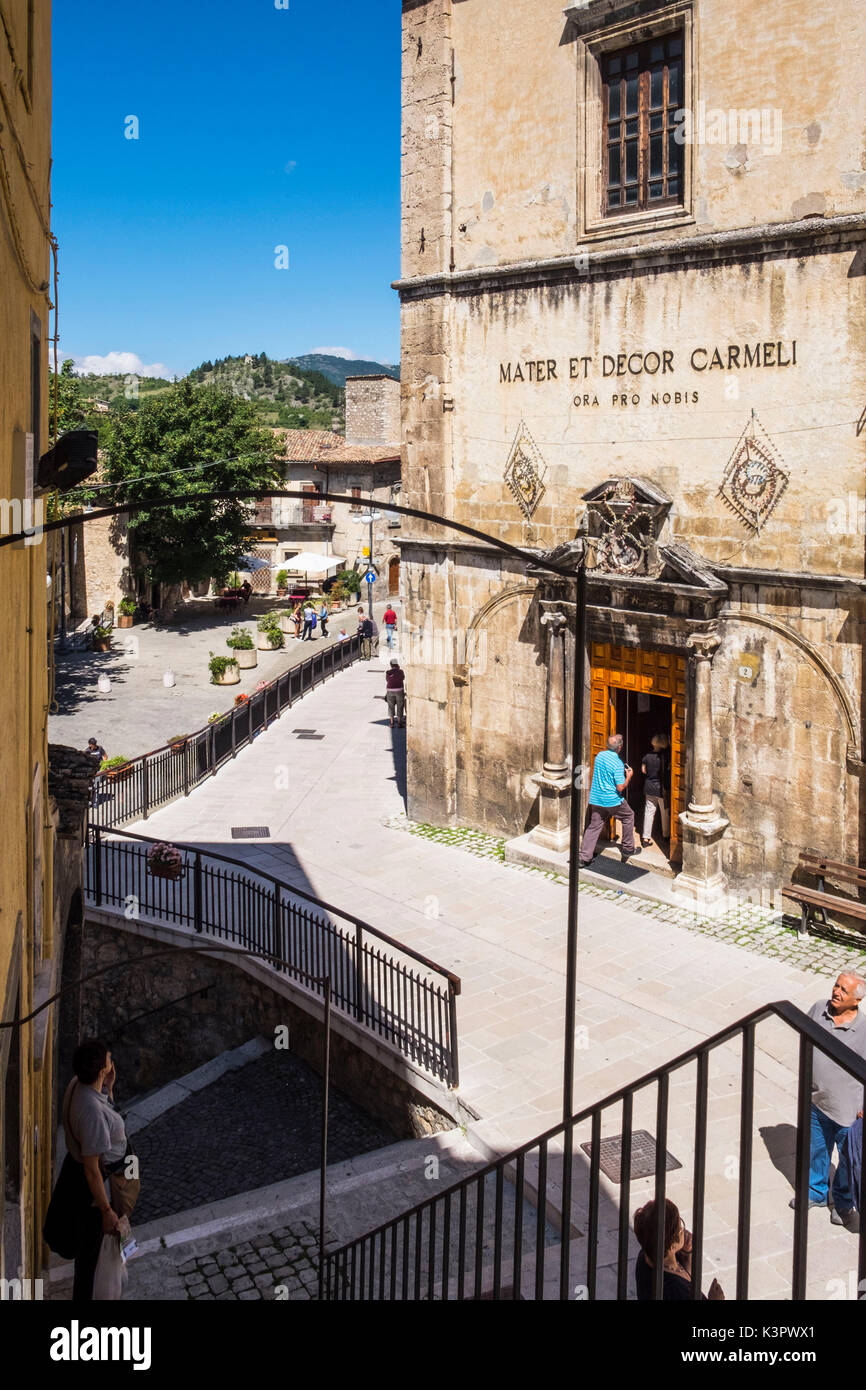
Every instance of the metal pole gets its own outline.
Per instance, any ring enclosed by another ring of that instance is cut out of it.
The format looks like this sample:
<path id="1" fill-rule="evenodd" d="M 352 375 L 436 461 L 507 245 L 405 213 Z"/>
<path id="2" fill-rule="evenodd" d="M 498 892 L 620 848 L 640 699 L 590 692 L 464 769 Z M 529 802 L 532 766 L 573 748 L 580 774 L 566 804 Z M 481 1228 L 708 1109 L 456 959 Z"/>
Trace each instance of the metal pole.
<path id="1" fill-rule="evenodd" d="M 330 975 L 323 979 L 324 1008 L 323 1069 L 323 1098 L 320 1177 L 319 1246 L 318 1296 L 323 1301 L 326 1240 L 326 1184 L 328 1129 L 330 1034 L 331 996 Z"/>
<path id="2" fill-rule="evenodd" d="M 373 498 L 371 493 L 370 505 L 369 538 L 368 573 L 373 573 Z M 370 619 L 373 619 L 373 584 L 368 582 L 368 609 Z"/>
<path id="3" fill-rule="evenodd" d="M 66 613 L 66 566 L 67 544 L 67 532 L 64 528 L 61 532 L 61 552 L 60 573 L 61 585 L 60 608 L 60 645 L 63 650 L 66 646 L 67 636 Z"/>
<path id="4" fill-rule="evenodd" d="M 572 713 L 569 872 L 567 923 L 566 988 L 563 1087 L 563 1123 L 568 1122 L 573 1112 L 573 1096 L 576 1008 L 578 935 L 579 853 L 581 837 L 580 809 L 581 803 L 584 702 L 584 661 L 586 630 L 586 576 L 584 550 L 575 584 L 574 660 L 574 684 Z"/>

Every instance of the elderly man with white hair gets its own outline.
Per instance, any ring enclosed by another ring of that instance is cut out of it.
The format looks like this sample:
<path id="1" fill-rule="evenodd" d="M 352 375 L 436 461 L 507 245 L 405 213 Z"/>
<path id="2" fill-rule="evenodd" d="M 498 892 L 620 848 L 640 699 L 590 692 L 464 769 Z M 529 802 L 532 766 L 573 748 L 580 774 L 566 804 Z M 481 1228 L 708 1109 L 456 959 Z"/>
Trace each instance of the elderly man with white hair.
<path id="1" fill-rule="evenodd" d="M 812 1105 L 811 1114 L 809 1206 L 826 1206 L 829 1193 L 829 1171 L 834 1148 L 841 1154 L 849 1130 L 862 1109 L 864 1085 L 816 1048 L 813 1052 Z M 843 971 L 837 978 L 829 1001 L 818 1001 L 809 1011 L 809 1017 L 866 1062 L 866 1018 L 860 1013 L 859 1004 L 866 993 L 866 980 L 854 972 Z M 832 1222 L 853 1231 L 859 1230 L 859 1220 L 852 1191 L 849 1165 L 839 1161 L 833 1183 L 833 1201 Z"/>

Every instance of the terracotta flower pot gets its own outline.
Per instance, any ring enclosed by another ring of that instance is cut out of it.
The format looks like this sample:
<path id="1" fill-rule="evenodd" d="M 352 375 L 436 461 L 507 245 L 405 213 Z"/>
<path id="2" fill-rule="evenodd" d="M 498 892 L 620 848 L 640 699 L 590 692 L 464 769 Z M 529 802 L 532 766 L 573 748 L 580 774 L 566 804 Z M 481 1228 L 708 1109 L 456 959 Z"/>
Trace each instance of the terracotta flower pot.
<path id="1" fill-rule="evenodd" d="M 96 639 L 92 639 L 92 649 L 95 651 L 107 653 L 111 650 L 111 638 Z"/>
<path id="2" fill-rule="evenodd" d="M 117 626 L 122 629 L 132 628 L 134 622 L 134 615 L 124 614 L 120 614 L 117 621 Z"/>
<path id="3" fill-rule="evenodd" d="M 181 754 L 185 749 L 188 742 L 187 737 L 182 739 L 176 740 L 169 744 L 172 754 Z"/>
<path id="4" fill-rule="evenodd" d="M 153 877 L 175 881 L 179 880 L 184 871 L 184 865 L 174 865 L 158 861 L 156 862 L 148 862 L 148 870 Z"/>

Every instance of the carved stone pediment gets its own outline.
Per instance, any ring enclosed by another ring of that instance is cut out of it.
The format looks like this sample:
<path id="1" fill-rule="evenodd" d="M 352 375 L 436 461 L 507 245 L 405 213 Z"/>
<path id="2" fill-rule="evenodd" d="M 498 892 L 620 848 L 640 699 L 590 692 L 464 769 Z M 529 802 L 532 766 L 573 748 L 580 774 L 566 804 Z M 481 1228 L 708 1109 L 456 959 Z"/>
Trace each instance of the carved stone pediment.
<path id="1" fill-rule="evenodd" d="M 673 500 L 656 484 L 643 477 L 621 476 L 607 479 L 584 494 L 586 505 L 585 522 L 588 541 L 588 569 L 605 573 L 651 575 L 659 573 L 661 566 L 658 549 L 663 527 Z"/>

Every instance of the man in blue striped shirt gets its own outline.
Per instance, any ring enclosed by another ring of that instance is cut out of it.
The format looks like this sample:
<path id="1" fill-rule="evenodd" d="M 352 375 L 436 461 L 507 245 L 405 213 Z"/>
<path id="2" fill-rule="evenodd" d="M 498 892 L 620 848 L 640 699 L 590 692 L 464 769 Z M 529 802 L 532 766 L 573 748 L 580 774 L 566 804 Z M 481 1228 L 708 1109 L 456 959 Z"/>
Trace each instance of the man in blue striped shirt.
<path id="1" fill-rule="evenodd" d="M 615 733 L 607 739 L 607 750 L 596 755 L 589 799 L 590 822 L 584 833 L 580 850 L 580 864 L 587 866 L 595 856 L 596 846 L 602 830 L 612 813 L 621 822 L 623 831 L 621 853 L 623 862 L 639 852 L 634 842 L 634 813 L 624 796 L 634 771 L 624 763 L 621 757 L 623 737 Z"/>

